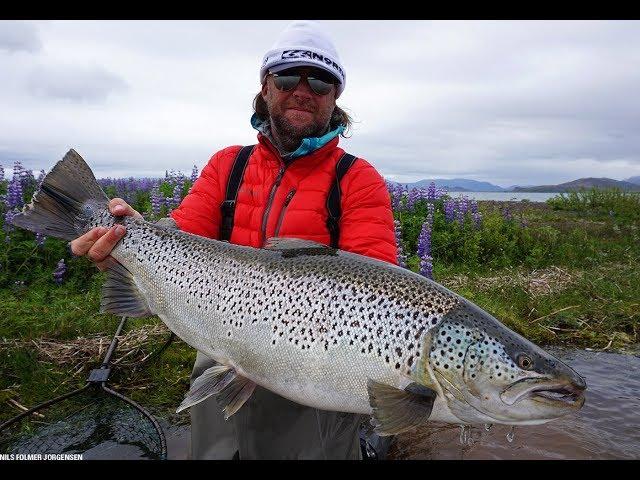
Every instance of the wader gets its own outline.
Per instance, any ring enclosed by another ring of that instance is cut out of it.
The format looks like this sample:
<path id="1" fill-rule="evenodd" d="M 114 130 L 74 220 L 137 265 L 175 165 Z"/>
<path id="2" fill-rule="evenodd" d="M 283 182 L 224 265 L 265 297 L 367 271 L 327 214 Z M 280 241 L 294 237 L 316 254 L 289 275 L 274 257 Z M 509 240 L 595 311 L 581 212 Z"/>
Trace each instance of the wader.
<path id="1" fill-rule="evenodd" d="M 239 454 L 239 459 L 348 459 L 357 460 L 362 458 L 359 433 L 361 422 L 368 420 L 367 416 L 341 412 L 325 411 L 297 404 L 257 385 L 252 396 L 235 414 L 225 421 L 221 406 L 213 396 L 191 408 L 191 459 L 232 459 Z M 192 381 L 208 368 L 216 363 L 198 351 L 191 378 Z"/>

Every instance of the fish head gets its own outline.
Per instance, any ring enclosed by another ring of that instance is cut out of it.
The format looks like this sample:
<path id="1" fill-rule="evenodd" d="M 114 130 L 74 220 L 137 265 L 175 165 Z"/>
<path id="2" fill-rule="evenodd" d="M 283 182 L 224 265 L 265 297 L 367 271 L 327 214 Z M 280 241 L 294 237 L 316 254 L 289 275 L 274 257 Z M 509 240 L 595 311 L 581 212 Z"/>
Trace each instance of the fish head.
<path id="1" fill-rule="evenodd" d="M 523 337 L 512 331 L 489 314 L 467 300 L 460 298 L 460 302 L 445 314 L 442 319 L 431 333 L 427 348 L 431 375 L 439 385 L 451 412 L 464 423 L 496 423 L 516 425 L 541 424 L 579 410 L 584 403 L 585 380 L 570 367 Z"/>

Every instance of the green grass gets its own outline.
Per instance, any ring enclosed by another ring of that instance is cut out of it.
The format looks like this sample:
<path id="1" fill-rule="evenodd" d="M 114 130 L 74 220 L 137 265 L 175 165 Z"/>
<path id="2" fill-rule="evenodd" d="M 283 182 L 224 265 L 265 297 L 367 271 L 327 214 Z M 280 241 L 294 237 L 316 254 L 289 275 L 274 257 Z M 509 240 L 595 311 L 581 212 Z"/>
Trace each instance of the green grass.
<path id="1" fill-rule="evenodd" d="M 558 345 L 622 351 L 633 349 L 640 341 L 640 240 L 638 230 L 640 220 L 628 215 L 610 215 L 607 209 L 586 212 L 567 203 L 567 208 L 528 202 L 480 202 L 485 226 L 475 230 L 468 221 L 463 226 L 447 224 L 436 214 L 436 228 L 433 234 L 434 279 L 477 304 L 515 331 L 539 345 Z M 36 248 L 32 235 L 25 232 L 13 232 L 13 241 L 0 252 L 0 368 L 0 422 L 20 412 L 8 400 L 30 406 L 83 385 L 90 369 L 98 366 L 101 356 L 96 352 L 69 358 L 52 357 L 35 347 L 44 340 L 61 345 L 74 345 L 79 337 L 90 339 L 102 335 L 106 347 L 119 322 L 119 318 L 99 313 L 100 288 L 103 278 L 85 259 L 69 259 L 62 242 L 49 239 L 44 249 Z M 158 413 L 168 414 L 174 411 L 186 392 L 196 351 L 181 341 L 176 341 L 159 357 L 136 369 L 137 363 L 166 341 L 168 330 L 153 334 L 115 369 L 110 382 L 115 388 Z M 418 208 L 416 212 L 401 214 L 404 247 L 414 248 L 425 213 Z M 128 319 L 124 334 L 146 331 L 159 323 L 159 319 Z M 60 257 L 68 260 L 69 272 L 64 283 L 57 287 L 50 274 Z M 409 265 L 416 271 L 419 259 L 414 255 L 409 258 Z M 502 213 L 507 204 L 513 217 L 505 221 Z M 123 354 L 124 346 L 113 355 L 116 362 Z"/>
<path id="2" fill-rule="evenodd" d="M 578 212 L 588 216 L 599 215 L 607 215 L 611 217 L 623 220 L 640 220 L 640 192 L 629 192 L 618 189 L 600 189 L 592 188 L 590 189 L 583 189 L 561 194 L 547 200 L 547 203 L 555 209 L 560 210 L 566 210 Z"/>

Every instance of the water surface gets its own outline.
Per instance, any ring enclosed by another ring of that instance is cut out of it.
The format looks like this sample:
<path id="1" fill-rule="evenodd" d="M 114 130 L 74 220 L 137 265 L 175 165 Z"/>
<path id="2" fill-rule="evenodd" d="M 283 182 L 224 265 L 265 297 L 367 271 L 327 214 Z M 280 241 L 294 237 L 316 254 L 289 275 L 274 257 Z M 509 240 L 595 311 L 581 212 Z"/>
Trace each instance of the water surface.
<path id="1" fill-rule="evenodd" d="M 461 446 L 460 441 L 460 427 L 442 424 L 424 427 L 397 437 L 390 453 L 395 459 L 640 459 L 640 360 L 639 356 L 599 352 L 562 350 L 550 348 L 546 350 L 564 361 L 587 379 L 586 404 L 577 414 L 561 418 L 543 425 L 516 427 L 513 442 L 507 442 L 506 435 L 511 430 L 509 426 L 494 425 L 488 433 L 483 427 L 474 427 L 471 432 L 471 445 Z"/>

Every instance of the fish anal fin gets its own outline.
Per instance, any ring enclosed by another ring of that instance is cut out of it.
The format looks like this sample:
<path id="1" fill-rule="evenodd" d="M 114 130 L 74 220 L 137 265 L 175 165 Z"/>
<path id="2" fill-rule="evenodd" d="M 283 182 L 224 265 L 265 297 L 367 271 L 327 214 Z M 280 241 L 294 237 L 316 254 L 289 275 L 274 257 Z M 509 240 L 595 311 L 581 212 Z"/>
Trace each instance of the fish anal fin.
<path id="1" fill-rule="evenodd" d="M 369 379 L 367 385 L 370 405 L 372 409 L 372 422 L 375 432 L 381 436 L 394 435 L 426 422 L 430 416 L 437 393 L 430 388 L 413 382 L 403 390 Z"/>

